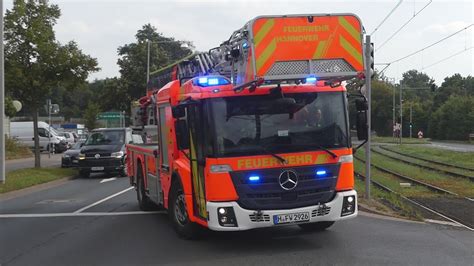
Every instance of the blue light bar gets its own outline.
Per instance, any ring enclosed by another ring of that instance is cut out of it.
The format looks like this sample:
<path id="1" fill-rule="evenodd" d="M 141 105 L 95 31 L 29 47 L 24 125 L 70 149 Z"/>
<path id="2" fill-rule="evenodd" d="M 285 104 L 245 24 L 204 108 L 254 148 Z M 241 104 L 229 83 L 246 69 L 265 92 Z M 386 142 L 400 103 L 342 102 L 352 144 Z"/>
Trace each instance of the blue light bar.
<path id="1" fill-rule="evenodd" d="M 209 78 L 208 81 L 208 85 L 210 86 L 214 86 L 219 84 L 219 79 L 217 78 Z"/>
<path id="2" fill-rule="evenodd" d="M 230 81 L 224 77 L 218 76 L 212 76 L 210 77 L 200 77 L 196 80 L 194 80 L 194 84 L 202 87 L 213 86 L 222 85 L 226 85 L 230 84 Z"/>
<path id="3" fill-rule="evenodd" d="M 317 78 L 315 77 L 307 77 L 306 79 L 306 83 L 316 83 L 317 82 Z"/>
<path id="4" fill-rule="evenodd" d="M 327 174 L 327 171 L 325 170 L 318 170 L 316 173 L 317 176 L 323 176 Z"/>
<path id="5" fill-rule="evenodd" d="M 248 177 L 248 180 L 252 182 L 255 182 L 260 180 L 260 177 L 256 175 Z"/>

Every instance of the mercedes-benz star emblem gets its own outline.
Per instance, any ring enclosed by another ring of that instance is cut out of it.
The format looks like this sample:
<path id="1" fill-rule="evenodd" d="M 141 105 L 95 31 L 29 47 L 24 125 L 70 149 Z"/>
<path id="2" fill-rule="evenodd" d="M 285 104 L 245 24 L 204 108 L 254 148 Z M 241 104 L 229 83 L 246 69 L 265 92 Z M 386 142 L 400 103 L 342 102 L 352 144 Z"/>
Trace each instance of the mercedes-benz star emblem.
<path id="1" fill-rule="evenodd" d="M 95 154 L 94 158 L 95 157 L 97 159 L 101 158 L 100 157 L 100 154 Z"/>
<path id="2" fill-rule="evenodd" d="M 298 182 L 298 177 L 297 173 L 291 170 L 287 170 L 285 171 L 284 171 L 280 174 L 279 179 L 280 186 L 285 190 L 291 190 L 293 189 L 297 186 Z"/>

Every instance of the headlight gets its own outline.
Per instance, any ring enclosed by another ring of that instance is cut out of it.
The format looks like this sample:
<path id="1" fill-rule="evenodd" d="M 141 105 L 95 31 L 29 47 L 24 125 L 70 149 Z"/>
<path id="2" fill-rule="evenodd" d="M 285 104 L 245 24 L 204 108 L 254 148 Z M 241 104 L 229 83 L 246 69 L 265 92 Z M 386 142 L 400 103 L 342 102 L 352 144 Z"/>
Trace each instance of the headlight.
<path id="1" fill-rule="evenodd" d="M 85 154 L 80 153 L 78 156 L 78 159 L 81 160 L 85 159 Z"/>
<path id="2" fill-rule="evenodd" d="M 122 158 L 124 154 L 124 152 L 122 151 L 117 152 L 111 153 L 111 157 L 118 158 Z"/>

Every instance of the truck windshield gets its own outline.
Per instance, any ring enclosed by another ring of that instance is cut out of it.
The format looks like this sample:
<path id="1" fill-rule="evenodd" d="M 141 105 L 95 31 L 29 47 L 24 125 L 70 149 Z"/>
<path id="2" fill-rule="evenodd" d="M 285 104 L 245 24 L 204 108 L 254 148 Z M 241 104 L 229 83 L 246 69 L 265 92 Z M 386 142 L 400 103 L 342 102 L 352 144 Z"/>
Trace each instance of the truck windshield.
<path id="1" fill-rule="evenodd" d="M 219 98 L 209 100 L 209 107 L 211 114 L 210 120 L 213 127 L 215 152 L 217 156 L 234 156 L 319 150 L 326 148 L 334 148 L 349 147 L 347 123 L 347 114 L 345 104 L 345 94 L 340 92 L 329 92 L 325 93 L 309 93 L 285 94 L 283 98 L 269 95 L 257 96 Z"/>
<path id="2" fill-rule="evenodd" d="M 110 130 L 106 131 L 94 132 L 87 138 L 87 140 L 85 143 L 86 147 L 88 145 L 111 145 L 124 144 L 125 142 L 125 136 L 124 131 L 117 131 Z"/>

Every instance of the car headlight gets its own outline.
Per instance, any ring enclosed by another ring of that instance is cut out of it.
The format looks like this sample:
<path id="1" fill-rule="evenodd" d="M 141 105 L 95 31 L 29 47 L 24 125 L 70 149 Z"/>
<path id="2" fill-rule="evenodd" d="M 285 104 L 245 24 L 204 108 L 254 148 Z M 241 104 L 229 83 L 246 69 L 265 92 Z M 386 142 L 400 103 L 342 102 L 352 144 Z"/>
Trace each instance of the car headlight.
<path id="1" fill-rule="evenodd" d="M 78 159 L 81 160 L 85 159 L 85 154 L 80 153 L 78 156 Z"/>
<path id="2" fill-rule="evenodd" d="M 122 151 L 117 152 L 111 153 L 111 157 L 118 158 L 122 158 L 124 156 L 124 152 Z"/>
<path id="3" fill-rule="evenodd" d="M 69 158 L 71 156 L 67 154 L 63 154 L 63 156 L 61 157 L 65 158 Z"/>

